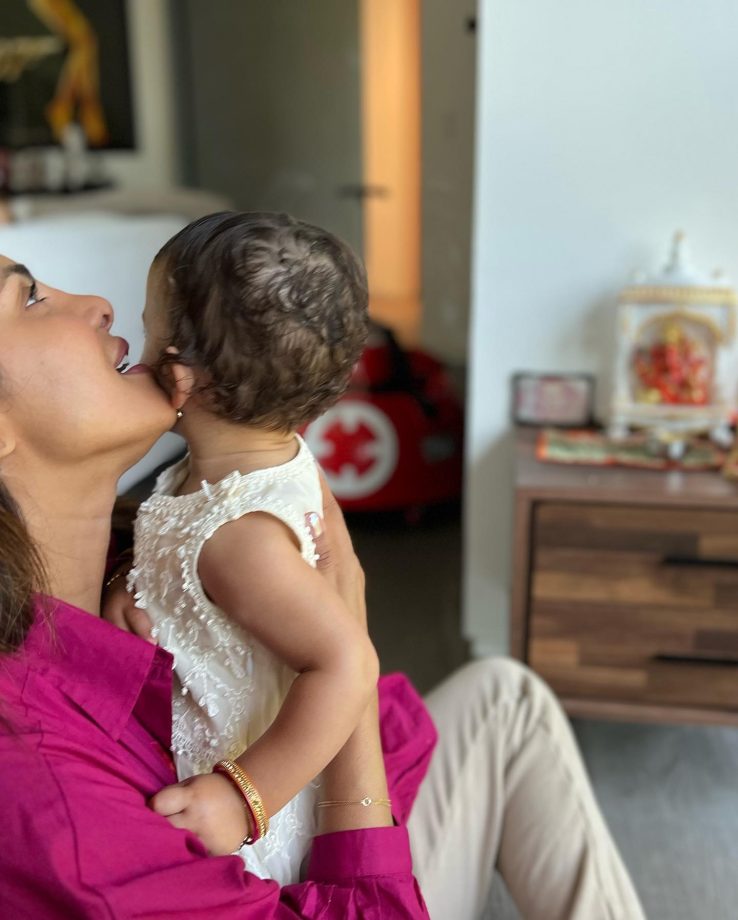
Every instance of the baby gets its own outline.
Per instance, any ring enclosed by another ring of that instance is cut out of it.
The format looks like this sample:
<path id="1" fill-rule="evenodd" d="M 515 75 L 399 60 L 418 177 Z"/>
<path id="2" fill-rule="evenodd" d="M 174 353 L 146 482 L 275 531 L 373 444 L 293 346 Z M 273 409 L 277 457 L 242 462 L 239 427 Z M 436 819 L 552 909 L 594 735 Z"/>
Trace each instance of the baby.
<path id="1" fill-rule="evenodd" d="M 171 790 L 167 806 L 157 805 L 177 824 L 177 814 L 189 815 L 188 828 L 205 816 L 196 830 L 211 853 L 239 851 L 249 871 L 285 884 L 296 881 L 314 831 L 319 774 L 350 736 L 377 685 L 378 659 L 366 634 L 315 567 L 316 552 L 308 520 L 322 514 L 321 484 L 316 462 L 297 431 L 341 397 L 366 339 L 367 289 L 364 271 L 353 251 L 330 233 L 282 214 L 226 212 L 196 220 L 171 239 L 156 256 L 149 275 L 144 321 L 146 340 L 143 362 L 153 367 L 179 411 L 176 429 L 188 441 L 188 456 L 159 476 L 153 495 L 140 506 L 135 526 L 135 553 L 125 595 L 122 581 L 106 598 L 106 610 L 134 601 L 150 615 L 158 643 L 175 656 L 172 748 L 180 781 L 195 778 Z"/>

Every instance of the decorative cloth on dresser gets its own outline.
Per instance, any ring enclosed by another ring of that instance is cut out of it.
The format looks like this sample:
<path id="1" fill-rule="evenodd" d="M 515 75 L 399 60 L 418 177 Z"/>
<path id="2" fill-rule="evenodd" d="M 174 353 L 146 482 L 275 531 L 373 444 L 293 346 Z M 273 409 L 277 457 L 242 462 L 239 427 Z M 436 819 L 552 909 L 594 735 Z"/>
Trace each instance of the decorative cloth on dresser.
<path id="1" fill-rule="evenodd" d="M 150 614 L 159 644 L 175 657 L 172 746 L 179 779 L 210 771 L 219 760 L 236 758 L 272 724 L 296 674 L 207 598 L 198 576 L 198 558 L 204 544 L 222 525 L 252 512 L 266 512 L 281 520 L 296 534 L 305 563 L 315 567 L 318 555 L 304 516 L 310 512 L 323 513 L 318 466 L 304 441 L 298 437 L 298 454 L 284 465 L 244 474 L 234 471 L 216 484 L 203 483 L 199 492 L 177 496 L 176 491 L 187 476 L 188 457 L 161 473 L 152 496 L 141 505 L 135 525 L 135 558 L 128 582 L 138 604 Z M 315 831 L 314 810 L 317 782 L 305 788 L 270 819 L 270 831 L 264 839 L 239 851 L 249 871 L 284 885 L 298 881 L 300 867 Z M 279 573 L 268 573 L 267 577 L 279 577 Z"/>

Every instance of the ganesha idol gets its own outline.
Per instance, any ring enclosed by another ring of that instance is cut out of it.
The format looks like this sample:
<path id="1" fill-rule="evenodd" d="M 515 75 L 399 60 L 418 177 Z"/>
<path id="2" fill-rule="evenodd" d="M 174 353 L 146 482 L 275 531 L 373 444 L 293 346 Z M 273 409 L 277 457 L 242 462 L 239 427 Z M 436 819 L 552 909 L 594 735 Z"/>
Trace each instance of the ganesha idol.
<path id="1" fill-rule="evenodd" d="M 623 438 L 631 428 L 646 430 L 676 459 L 683 453 L 686 439 L 697 434 L 707 434 L 726 447 L 732 440 L 730 425 L 734 420 L 738 360 L 734 339 L 736 291 L 721 282 L 718 274 L 708 277 L 697 272 L 687 261 L 684 233 L 675 233 L 669 262 L 659 274 L 625 288 L 619 296 L 615 382 L 610 421 L 610 435 Z"/>

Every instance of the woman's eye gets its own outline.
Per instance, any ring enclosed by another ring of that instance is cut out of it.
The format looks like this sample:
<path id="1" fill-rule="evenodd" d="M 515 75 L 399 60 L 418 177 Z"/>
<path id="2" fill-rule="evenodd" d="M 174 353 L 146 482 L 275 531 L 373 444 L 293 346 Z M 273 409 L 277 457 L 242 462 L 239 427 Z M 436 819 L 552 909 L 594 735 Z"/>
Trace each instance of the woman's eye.
<path id="1" fill-rule="evenodd" d="M 39 296 L 36 284 L 34 283 L 30 289 L 26 304 L 26 308 L 34 305 L 35 304 L 43 302 L 45 298 Z"/>

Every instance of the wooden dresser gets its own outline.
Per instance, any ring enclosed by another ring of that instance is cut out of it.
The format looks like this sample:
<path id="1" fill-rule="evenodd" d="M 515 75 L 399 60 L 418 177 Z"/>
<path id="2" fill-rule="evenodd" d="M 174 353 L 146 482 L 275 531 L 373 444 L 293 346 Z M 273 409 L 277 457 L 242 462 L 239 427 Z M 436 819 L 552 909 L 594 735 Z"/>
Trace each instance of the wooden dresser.
<path id="1" fill-rule="evenodd" d="M 659 472 L 544 464 L 535 459 L 536 432 L 526 430 L 518 433 L 516 457 L 515 533 L 511 632 L 512 652 L 544 677 L 558 694 L 569 714 L 632 720 L 691 721 L 738 724 L 738 488 L 715 473 Z"/>

